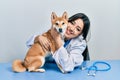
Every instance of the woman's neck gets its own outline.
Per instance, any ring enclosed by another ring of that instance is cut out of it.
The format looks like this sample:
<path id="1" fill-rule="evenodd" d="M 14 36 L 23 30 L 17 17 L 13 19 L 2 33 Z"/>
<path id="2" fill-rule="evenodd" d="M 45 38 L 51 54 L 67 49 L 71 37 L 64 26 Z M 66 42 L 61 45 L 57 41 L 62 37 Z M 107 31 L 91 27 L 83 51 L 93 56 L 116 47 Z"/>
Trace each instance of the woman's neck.
<path id="1" fill-rule="evenodd" d="M 65 38 L 64 41 L 67 41 L 71 39 Z"/>

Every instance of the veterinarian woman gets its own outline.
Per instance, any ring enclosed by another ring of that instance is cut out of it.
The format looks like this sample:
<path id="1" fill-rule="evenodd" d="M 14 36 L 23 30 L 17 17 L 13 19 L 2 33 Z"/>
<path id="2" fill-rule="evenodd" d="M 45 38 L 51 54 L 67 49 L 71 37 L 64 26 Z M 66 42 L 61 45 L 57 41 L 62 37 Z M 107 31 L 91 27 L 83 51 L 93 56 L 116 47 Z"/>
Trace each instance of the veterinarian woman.
<path id="1" fill-rule="evenodd" d="M 82 55 L 85 50 L 86 50 L 87 46 L 86 38 L 90 27 L 90 22 L 88 17 L 83 13 L 78 13 L 74 15 L 69 18 L 68 23 L 69 21 L 68 26 L 66 30 L 65 36 L 65 40 L 64 40 L 65 42 L 64 47 L 62 41 L 60 37 L 58 37 L 54 40 L 57 42 L 57 48 L 56 52 L 52 55 L 52 58 L 47 58 L 50 60 L 55 60 L 55 61 L 62 72 L 64 73 L 73 71 L 75 67 L 77 67 L 81 65 L 84 59 L 83 55 Z M 39 42 L 45 46 L 46 48 L 49 47 L 49 41 L 44 37 L 40 35 L 39 38 Z M 34 40 L 36 36 L 35 34 L 33 37 L 28 40 L 26 44 L 27 46 L 31 46 L 34 42 Z M 52 37 L 57 36 L 58 36 L 58 33 L 52 35 L 54 36 Z"/>

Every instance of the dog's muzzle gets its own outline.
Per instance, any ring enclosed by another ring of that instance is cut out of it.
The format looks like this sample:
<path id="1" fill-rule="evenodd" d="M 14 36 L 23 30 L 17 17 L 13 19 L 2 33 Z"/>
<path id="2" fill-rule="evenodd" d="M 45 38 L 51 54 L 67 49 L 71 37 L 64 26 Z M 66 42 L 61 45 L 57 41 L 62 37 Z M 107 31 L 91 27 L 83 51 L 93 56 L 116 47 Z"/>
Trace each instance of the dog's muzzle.
<path id="1" fill-rule="evenodd" d="M 62 33 L 63 32 L 62 28 L 59 28 L 59 32 Z"/>

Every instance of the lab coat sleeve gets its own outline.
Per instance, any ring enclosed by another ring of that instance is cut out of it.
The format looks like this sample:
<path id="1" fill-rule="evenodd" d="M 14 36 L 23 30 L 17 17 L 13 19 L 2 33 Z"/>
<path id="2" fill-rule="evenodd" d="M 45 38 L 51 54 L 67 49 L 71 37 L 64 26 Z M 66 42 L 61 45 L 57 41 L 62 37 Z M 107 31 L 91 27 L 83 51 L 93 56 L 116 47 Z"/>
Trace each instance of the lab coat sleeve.
<path id="1" fill-rule="evenodd" d="M 37 35 L 35 35 L 31 36 L 26 42 L 26 46 L 29 47 L 30 47 L 34 44 L 34 40 Z"/>
<path id="2" fill-rule="evenodd" d="M 53 57 L 56 62 L 56 63 L 60 65 L 63 71 L 61 72 L 66 71 L 64 72 L 69 72 L 74 70 L 74 67 L 81 65 L 83 61 L 83 57 L 82 54 L 86 47 L 86 42 L 82 42 L 81 44 L 76 44 L 74 47 L 73 45 L 69 51 L 65 50 L 67 49 L 63 47 L 63 46 L 58 49 L 53 55 Z"/>

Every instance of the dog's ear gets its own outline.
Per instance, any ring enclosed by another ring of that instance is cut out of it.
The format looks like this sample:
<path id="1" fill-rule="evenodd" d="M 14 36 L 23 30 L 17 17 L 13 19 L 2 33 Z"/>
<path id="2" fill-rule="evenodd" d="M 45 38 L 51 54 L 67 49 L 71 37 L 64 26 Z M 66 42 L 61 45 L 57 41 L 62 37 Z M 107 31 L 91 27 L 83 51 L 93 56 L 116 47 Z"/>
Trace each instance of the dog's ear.
<path id="1" fill-rule="evenodd" d="M 67 21 L 68 19 L 68 15 L 66 11 L 65 11 L 62 16 L 62 18 L 66 19 Z"/>
<path id="2" fill-rule="evenodd" d="M 57 17 L 56 13 L 54 12 L 52 12 L 51 17 L 51 21 L 55 20 Z"/>

